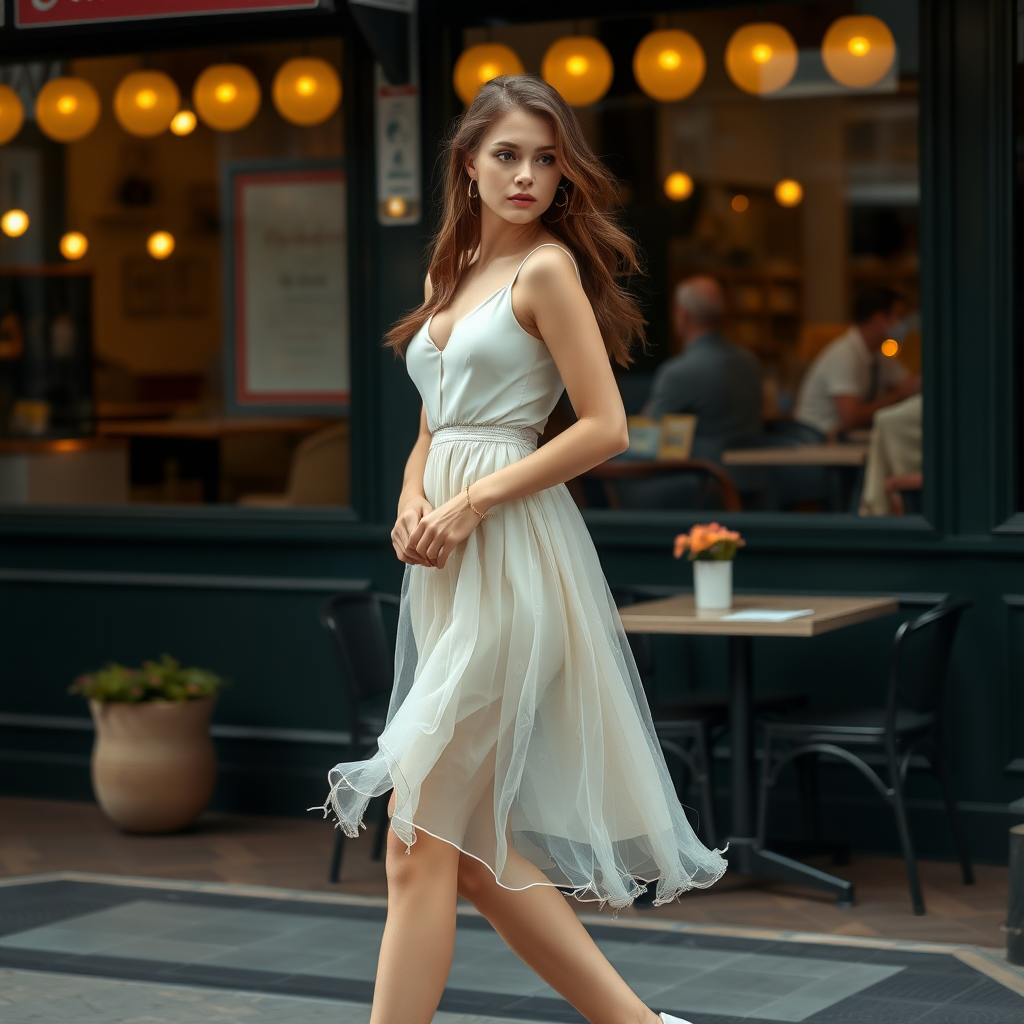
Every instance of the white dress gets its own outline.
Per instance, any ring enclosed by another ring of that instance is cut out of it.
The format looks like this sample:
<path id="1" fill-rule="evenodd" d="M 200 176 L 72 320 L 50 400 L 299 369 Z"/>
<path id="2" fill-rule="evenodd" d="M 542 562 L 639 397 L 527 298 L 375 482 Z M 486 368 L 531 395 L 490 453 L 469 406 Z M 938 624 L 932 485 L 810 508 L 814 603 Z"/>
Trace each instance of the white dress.
<path id="1" fill-rule="evenodd" d="M 508 852 L 510 845 L 541 870 L 551 884 L 572 890 L 575 897 L 625 906 L 657 879 L 657 903 L 669 901 L 688 888 L 711 886 L 727 867 L 719 851 L 708 851 L 696 838 L 674 793 L 629 646 L 585 522 L 563 484 L 496 506 L 441 569 L 407 565 L 402 589 L 394 689 L 385 730 L 373 758 L 332 768 L 328 803 L 346 834 L 356 836 L 369 799 L 396 790 L 393 830 L 410 847 L 421 829 L 485 863 L 504 887 L 521 889 L 537 883 Z M 436 508 L 473 482 L 531 453 L 564 387 L 548 348 L 522 328 L 511 311 L 512 280 L 456 323 L 443 352 L 429 338 L 430 321 L 410 340 L 407 368 L 422 397 L 432 441 L 424 472 L 425 496 Z"/>

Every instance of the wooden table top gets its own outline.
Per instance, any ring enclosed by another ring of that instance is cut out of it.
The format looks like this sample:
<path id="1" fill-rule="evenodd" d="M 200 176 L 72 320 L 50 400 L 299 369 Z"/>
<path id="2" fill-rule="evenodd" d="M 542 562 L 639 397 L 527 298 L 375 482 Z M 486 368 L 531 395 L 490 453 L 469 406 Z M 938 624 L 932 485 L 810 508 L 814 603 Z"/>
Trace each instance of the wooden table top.
<path id="1" fill-rule="evenodd" d="M 75 452 L 118 449 L 126 449 L 126 441 L 118 439 L 92 436 L 74 438 L 10 438 L 0 439 L 0 455 L 44 455 Z"/>
<path id="2" fill-rule="evenodd" d="M 723 452 L 722 459 L 725 465 L 740 466 L 862 466 L 866 461 L 870 445 L 866 444 L 837 443 L 833 444 L 807 445 L 742 449 L 730 449 Z"/>
<path id="3" fill-rule="evenodd" d="M 734 595 L 732 609 L 717 611 L 697 611 L 693 594 L 624 606 L 619 610 L 625 632 L 746 636 L 810 637 L 894 613 L 898 610 L 898 602 L 891 598 L 758 595 Z M 812 610 L 813 614 L 781 622 L 753 621 L 730 621 L 726 617 L 736 612 L 755 609 L 776 610 Z"/>
<path id="4" fill-rule="evenodd" d="M 102 421 L 97 427 L 99 434 L 110 437 L 163 437 L 205 439 L 215 439 L 231 435 L 265 434 L 282 432 L 291 433 L 311 433 L 333 424 L 335 420 L 311 417 L 239 417 L 188 418 L 159 420 L 128 420 Z"/>

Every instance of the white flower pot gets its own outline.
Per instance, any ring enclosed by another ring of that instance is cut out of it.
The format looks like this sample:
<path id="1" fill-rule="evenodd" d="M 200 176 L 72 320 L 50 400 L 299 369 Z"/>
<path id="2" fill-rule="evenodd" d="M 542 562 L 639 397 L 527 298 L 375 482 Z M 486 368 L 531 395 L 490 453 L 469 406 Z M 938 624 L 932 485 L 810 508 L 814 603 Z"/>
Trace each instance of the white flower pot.
<path id="1" fill-rule="evenodd" d="M 719 561 L 697 560 L 693 562 L 696 606 L 697 610 L 724 610 L 732 607 L 732 561 Z"/>

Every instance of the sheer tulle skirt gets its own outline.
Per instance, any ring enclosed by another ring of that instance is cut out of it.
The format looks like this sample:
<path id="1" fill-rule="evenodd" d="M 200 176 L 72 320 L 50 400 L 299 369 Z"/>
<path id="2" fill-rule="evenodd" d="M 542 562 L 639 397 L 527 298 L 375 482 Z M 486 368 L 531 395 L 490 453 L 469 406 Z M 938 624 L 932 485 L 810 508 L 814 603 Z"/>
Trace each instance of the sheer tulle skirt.
<path id="1" fill-rule="evenodd" d="M 711 886 L 726 869 L 719 851 L 708 851 L 695 836 L 674 793 L 635 666 L 587 527 L 564 485 L 497 506 L 441 569 L 409 565 L 403 581 L 396 661 L 396 680 L 386 727 L 373 758 L 332 768 L 328 804 L 347 835 L 356 836 L 369 800 L 395 787 L 394 831 L 410 847 L 419 828 L 487 864 L 501 885 L 517 890 L 538 883 L 508 851 L 516 849 L 554 885 L 571 889 L 578 898 L 625 906 L 657 879 L 657 902 L 666 902 L 689 888 Z M 437 443 L 436 433 L 423 477 L 428 498 L 436 507 L 470 483 L 529 453 L 525 443 L 460 439 Z"/>

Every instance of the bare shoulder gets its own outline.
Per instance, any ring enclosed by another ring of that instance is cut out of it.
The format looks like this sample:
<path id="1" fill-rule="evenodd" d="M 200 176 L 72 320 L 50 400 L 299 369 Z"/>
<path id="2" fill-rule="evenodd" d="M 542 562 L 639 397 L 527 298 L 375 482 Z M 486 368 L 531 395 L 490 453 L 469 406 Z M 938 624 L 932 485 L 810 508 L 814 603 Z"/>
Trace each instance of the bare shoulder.
<path id="1" fill-rule="evenodd" d="M 555 291 L 565 294 L 565 289 L 576 289 L 580 288 L 576 265 L 566 249 L 556 243 L 546 243 L 529 255 L 520 272 L 518 280 L 524 284 L 528 292 L 542 294 Z"/>

